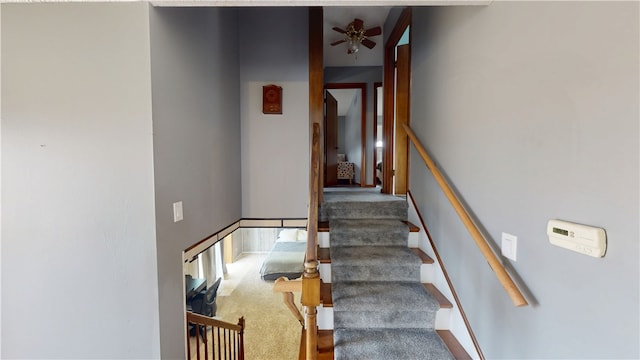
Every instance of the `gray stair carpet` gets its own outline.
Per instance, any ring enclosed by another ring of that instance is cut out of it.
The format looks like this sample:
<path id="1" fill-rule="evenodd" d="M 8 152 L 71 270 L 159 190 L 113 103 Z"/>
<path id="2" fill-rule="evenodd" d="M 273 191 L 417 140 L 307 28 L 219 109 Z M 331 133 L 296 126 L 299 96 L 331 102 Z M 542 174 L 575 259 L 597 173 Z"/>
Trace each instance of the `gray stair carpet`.
<path id="1" fill-rule="evenodd" d="M 320 208 L 319 217 L 319 221 L 327 221 L 331 219 L 393 219 L 406 220 L 408 205 L 404 199 L 375 192 L 369 191 L 342 191 L 340 192 L 325 192 L 325 196 L 324 201 Z"/>
<path id="2" fill-rule="evenodd" d="M 435 315 L 439 307 L 438 301 L 431 296 L 420 282 L 420 269 L 422 262 L 408 247 L 408 226 L 403 222 L 407 217 L 407 204 L 404 199 L 372 192 L 345 192 L 325 193 L 325 202 L 321 211 L 330 223 L 330 236 L 334 325 L 334 356 L 336 360 L 352 359 L 387 360 L 436 359 L 440 360 L 453 359 L 451 354 L 435 331 Z"/>

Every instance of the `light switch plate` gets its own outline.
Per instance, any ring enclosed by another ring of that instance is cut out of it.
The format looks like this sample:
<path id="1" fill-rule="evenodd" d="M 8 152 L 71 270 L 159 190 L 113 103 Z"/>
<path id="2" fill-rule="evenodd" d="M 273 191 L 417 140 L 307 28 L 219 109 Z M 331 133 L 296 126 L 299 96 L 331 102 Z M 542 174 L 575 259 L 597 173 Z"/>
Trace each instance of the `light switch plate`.
<path id="1" fill-rule="evenodd" d="M 183 220 L 183 206 L 182 201 L 177 202 L 173 203 L 173 208 L 174 222 L 178 222 L 182 220 Z"/>
<path id="2" fill-rule="evenodd" d="M 517 236 L 502 232 L 502 238 L 501 245 L 502 255 L 514 261 L 518 260 L 517 259 Z"/>

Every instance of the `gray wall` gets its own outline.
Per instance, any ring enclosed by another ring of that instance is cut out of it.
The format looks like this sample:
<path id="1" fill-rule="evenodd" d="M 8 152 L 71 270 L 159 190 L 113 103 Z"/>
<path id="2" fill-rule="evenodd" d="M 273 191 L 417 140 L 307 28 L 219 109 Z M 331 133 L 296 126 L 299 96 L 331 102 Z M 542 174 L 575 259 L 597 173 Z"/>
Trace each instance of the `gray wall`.
<path id="1" fill-rule="evenodd" d="M 518 236 L 518 261 L 503 260 L 528 291 L 532 306 L 515 309 L 414 150 L 411 154 L 410 187 L 441 254 L 487 359 L 556 358 L 639 358 L 639 268 L 638 264 L 639 174 L 639 38 L 638 3 L 578 2 L 551 2 L 539 3 L 495 2 L 484 8 L 423 8 L 414 10 L 412 42 L 412 126 L 458 191 L 497 248 L 502 231 Z M 556 218 L 605 228 L 609 245 L 605 258 L 593 258 L 550 245 L 545 230 L 547 220 Z"/>
<path id="2" fill-rule="evenodd" d="M 361 183 L 362 155 L 362 91 L 356 91 L 350 106 L 344 118 L 344 130 L 346 158 L 350 162 L 354 163 L 354 182 Z"/>
<path id="3" fill-rule="evenodd" d="M 379 66 L 362 66 L 360 67 L 328 67 L 324 69 L 324 83 L 352 83 L 354 82 L 367 83 L 366 92 L 367 92 L 366 101 L 366 148 L 365 152 L 366 176 L 366 184 L 374 185 L 373 174 L 373 153 L 375 145 L 375 141 L 373 138 L 373 113 L 374 99 L 373 101 L 374 91 L 373 84 L 376 82 L 382 82 L 383 74 L 383 68 Z M 358 169 L 357 174 L 359 180 L 360 172 Z"/>
<path id="4" fill-rule="evenodd" d="M 338 138 L 337 142 L 338 146 L 338 153 L 341 153 L 346 154 L 345 141 L 345 117 L 343 116 L 338 116 L 337 124 L 338 134 L 337 138 Z"/>
<path id="5" fill-rule="evenodd" d="M 156 358 L 160 356 L 154 207 L 148 5 L 137 4 L 50 4 L 2 5 L 2 305 L 2 358 Z"/>
<path id="6" fill-rule="evenodd" d="M 158 285 L 160 300 L 161 349 L 163 358 L 182 358 L 184 354 L 184 310 L 182 263 L 182 250 L 241 218 L 240 165 L 240 127 L 237 13 L 235 9 L 169 8 L 150 8 L 151 43 L 151 64 L 152 76 L 156 219 L 158 258 Z M 184 221 L 173 223 L 172 202 L 183 201 Z"/>
<path id="7" fill-rule="evenodd" d="M 242 217 L 266 218 L 306 217 L 309 188 L 309 159 L 308 12 L 307 8 L 243 8 L 239 10 L 240 23 L 239 32 L 240 49 L 242 148 Z M 262 113 L 262 86 L 275 83 L 283 88 L 283 115 L 266 115 Z"/>

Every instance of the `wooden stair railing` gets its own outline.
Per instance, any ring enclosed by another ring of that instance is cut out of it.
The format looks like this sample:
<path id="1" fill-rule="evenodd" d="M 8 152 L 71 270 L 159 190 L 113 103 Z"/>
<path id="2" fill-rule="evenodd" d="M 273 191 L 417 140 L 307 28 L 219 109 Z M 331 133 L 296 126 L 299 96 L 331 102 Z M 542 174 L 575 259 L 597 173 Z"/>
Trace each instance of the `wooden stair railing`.
<path id="1" fill-rule="evenodd" d="M 302 279 L 290 280 L 285 277 L 279 277 L 274 283 L 273 292 L 281 292 L 283 295 L 283 301 L 288 308 L 294 316 L 300 323 L 304 328 L 304 318 L 301 314 L 294 302 L 293 292 L 302 292 Z"/>
<path id="2" fill-rule="evenodd" d="M 188 311 L 186 314 L 187 338 L 187 359 L 222 360 L 220 359 L 239 360 L 244 360 L 244 333 L 245 321 L 243 317 L 239 319 L 238 324 L 232 324 L 202 315 L 193 313 Z M 196 334 L 192 339 L 189 333 L 192 326 L 194 326 Z"/>
<path id="3" fill-rule="evenodd" d="M 495 273 L 497 278 L 511 299 L 515 306 L 526 306 L 528 303 L 491 248 L 485 238 L 475 224 L 467 211 L 455 194 L 448 183 L 424 148 L 415 134 L 407 124 L 403 124 L 405 131 L 426 165 L 432 174 L 464 225 L 490 266 Z"/>
<path id="4" fill-rule="evenodd" d="M 310 186 L 307 231 L 307 245 L 304 268 L 304 272 L 302 278 L 302 288 L 301 301 L 305 311 L 305 335 L 306 360 L 317 360 L 318 331 L 317 326 L 317 307 L 320 306 L 320 286 L 319 265 L 317 253 L 317 242 L 319 198 L 320 156 L 320 123 L 313 123 L 313 129 L 311 146 L 309 188 Z"/>
<path id="5" fill-rule="evenodd" d="M 305 317 L 304 343 L 305 355 L 306 360 L 318 360 L 318 341 L 317 308 L 320 304 L 320 287 L 319 264 L 317 258 L 317 234 L 319 205 L 323 200 L 323 168 L 321 168 L 323 152 L 322 130 L 321 125 L 324 120 L 324 100 L 323 46 L 323 9 L 319 6 L 309 7 L 309 121 L 312 126 L 310 152 L 309 195 L 307 233 L 307 246 L 302 283 L 301 303 L 304 307 Z"/>

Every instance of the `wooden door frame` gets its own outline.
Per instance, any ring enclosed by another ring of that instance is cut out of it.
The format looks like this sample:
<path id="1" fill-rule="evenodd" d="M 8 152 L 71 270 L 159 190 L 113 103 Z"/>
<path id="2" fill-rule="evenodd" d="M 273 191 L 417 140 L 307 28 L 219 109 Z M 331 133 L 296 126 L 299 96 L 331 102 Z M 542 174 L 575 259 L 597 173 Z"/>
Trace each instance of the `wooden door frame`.
<path id="1" fill-rule="evenodd" d="M 373 89 L 373 163 L 372 161 L 373 168 L 373 187 L 377 186 L 376 176 L 377 174 L 377 161 L 378 163 L 377 154 L 377 146 L 376 148 L 378 133 L 377 134 L 378 118 L 379 115 L 378 110 L 378 98 L 379 88 L 383 86 L 381 82 L 374 82 Z"/>
<path id="2" fill-rule="evenodd" d="M 394 139 L 395 113 L 395 48 L 404 33 L 411 23 L 412 12 L 410 6 L 403 10 L 396 23 L 385 45 L 384 53 L 383 102 L 383 137 L 385 145 L 383 153 L 383 177 L 382 192 L 389 194 L 393 193 L 393 179 Z M 407 163 L 407 179 L 409 175 L 409 168 Z"/>
<path id="3" fill-rule="evenodd" d="M 404 127 L 410 125 L 410 55 L 410 44 L 399 44 L 396 46 L 395 93 L 395 119 L 394 156 L 394 174 L 393 193 L 397 196 L 403 196 L 407 194 L 409 182 L 409 148 L 410 144 L 408 134 Z"/>
<path id="4" fill-rule="evenodd" d="M 337 170 L 338 128 L 338 103 L 334 96 L 326 90 L 323 90 L 325 108 L 324 117 L 324 160 L 323 164 L 325 177 L 324 178 L 324 186 L 327 187 L 338 186 Z"/>
<path id="5" fill-rule="evenodd" d="M 365 188 L 366 184 L 366 117 L 367 95 L 366 93 L 367 83 L 328 83 L 324 85 L 324 90 L 337 89 L 357 89 L 361 90 L 361 95 L 362 99 L 361 104 L 361 155 L 360 186 Z"/>

